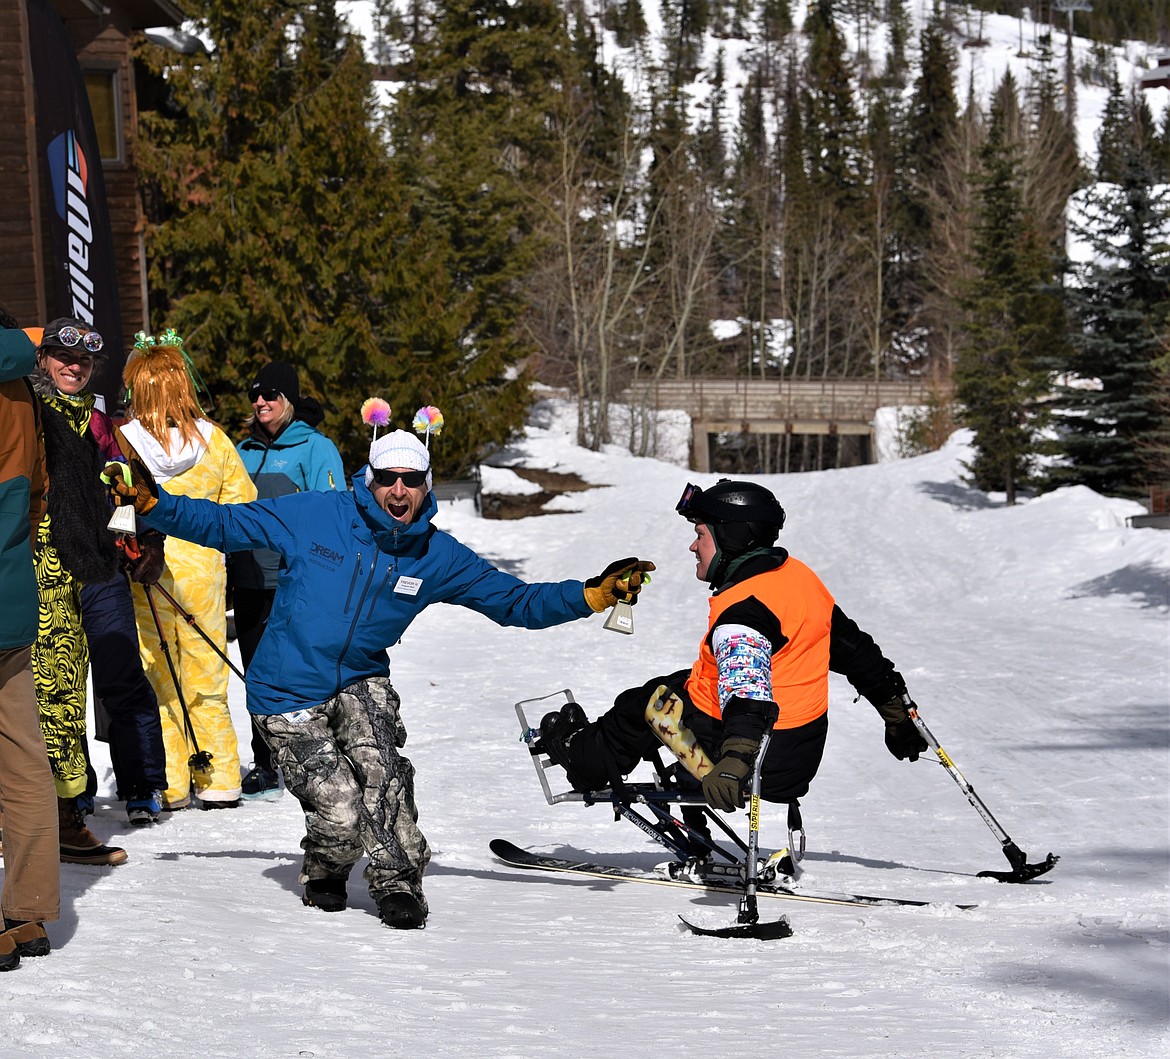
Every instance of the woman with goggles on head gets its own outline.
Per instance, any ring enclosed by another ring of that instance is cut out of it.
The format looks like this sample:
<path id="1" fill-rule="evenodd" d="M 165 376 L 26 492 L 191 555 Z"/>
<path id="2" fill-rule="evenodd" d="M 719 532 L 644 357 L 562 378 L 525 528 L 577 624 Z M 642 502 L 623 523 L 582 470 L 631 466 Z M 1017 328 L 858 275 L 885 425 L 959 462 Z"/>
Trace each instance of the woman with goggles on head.
<path id="1" fill-rule="evenodd" d="M 253 408 L 248 435 L 237 447 L 244 465 L 255 484 L 259 498 L 271 498 L 292 493 L 346 488 L 342 460 L 334 443 L 315 428 L 325 417 L 316 401 L 301 394 L 296 369 L 284 362 L 272 362 L 261 368 L 248 392 Z M 271 611 L 282 561 L 278 553 L 267 548 L 231 553 L 227 561 L 237 640 L 246 673 Z M 279 797 L 279 781 L 270 751 L 258 729 L 253 725 L 251 740 L 253 764 L 241 781 L 244 799 Z"/>
<path id="2" fill-rule="evenodd" d="M 70 316 L 26 332 L 37 343 L 36 368 L 30 379 L 41 401 L 49 482 L 48 507 L 33 544 L 39 596 L 38 635 L 32 654 L 40 720 L 58 797 L 61 860 L 74 863 L 117 865 L 128 859 L 124 849 L 104 845 L 85 825 L 84 815 L 92 809 L 97 780 L 88 764 L 86 742 L 87 685 L 90 675 L 90 637 L 102 636 L 102 646 L 95 659 L 93 677 L 98 695 L 107 690 L 106 678 L 127 652 L 142 687 L 145 683 L 137 657 L 138 647 L 128 587 L 113 534 L 104 530 L 111 514 L 108 502 L 94 476 L 108 460 L 119 456 L 108 419 L 96 407 L 96 396 L 87 388 L 104 345 L 101 334 Z M 112 748 L 120 797 L 128 801 L 149 794 L 162 775 L 161 738 L 156 719 L 140 716 L 139 699 L 110 695 Z M 118 624 L 119 600 L 129 623 Z"/>

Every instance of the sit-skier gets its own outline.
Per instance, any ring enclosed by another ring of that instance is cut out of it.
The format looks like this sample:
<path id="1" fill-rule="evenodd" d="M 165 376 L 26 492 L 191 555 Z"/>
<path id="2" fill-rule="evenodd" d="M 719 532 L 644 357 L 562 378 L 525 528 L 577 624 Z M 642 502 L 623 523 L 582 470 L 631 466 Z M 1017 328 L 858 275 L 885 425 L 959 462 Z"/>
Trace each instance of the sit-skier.
<path id="1" fill-rule="evenodd" d="M 820 764 L 828 730 L 828 672 L 842 673 L 885 720 L 885 745 L 896 758 L 914 761 L 928 746 L 907 713 L 912 704 L 903 679 L 872 638 L 842 611 L 814 571 L 775 544 L 786 516 L 775 496 L 760 484 L 723 479 L 706 491 L 689 484 L 675 509 L 696 527 L 690 550 L 696 558 L 696 576 L 713 588 L 709 619 L 693 666 L 620 693 L 607 713 L 591 723 L 578 703 L 570 703 L 544 717 L 540 726 L 541 748 L 563 768 L 575 790 L 589 793 L 613 786 L 663 745 L 645 718 L 648 705 L 663 685 L 682 701 L 682 720 L 714 764 L 701 780 L 704 798 L 712 808 L 727 812 L 743 807 L 757 754 L 768 725 L 773 727 L 761 772 L 761 798 L 790 805 L 806 794 Z M 684 806 L 684 822 L 705 834 L 702 810 Z"/>

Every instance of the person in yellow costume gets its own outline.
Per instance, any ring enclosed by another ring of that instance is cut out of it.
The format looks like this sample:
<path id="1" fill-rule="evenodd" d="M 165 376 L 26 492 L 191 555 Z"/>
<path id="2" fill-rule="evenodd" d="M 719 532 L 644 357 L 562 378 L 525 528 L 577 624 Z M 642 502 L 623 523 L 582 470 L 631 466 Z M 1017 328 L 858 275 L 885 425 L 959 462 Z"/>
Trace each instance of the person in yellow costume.
<path id="1" fill-rule="evenodd" d="M 226 654 L 225 563 L 222 553 L 175 538 L 167 541 L 164 571 L 158 584 L 199 626 L 195 630 L 159 591 L 148 594 L 140 584 L 133 587 L 143 666 L 159 700 L 166 756 L 167 788 L 161 797 L 164 812 L 189 807 L 193 792 L 204 809 L 236 807 L 240 802 L 241 784 L 237 736 L 228 710 L 228 668 L 224 657 L 199 635 L 199 630 Z M 129 419 L 121 428 L 122 435 L 155 477 L 173 494 L 226 504 L 245 503 L 256 499 L 256 489 L 230 438 L 204 414 L 197 398 L 190 362 L 179 336 L 171 329 L 156 338 L 140 332 L 122 375 L 129 394 Z M 154 603 L 183 697 L 181 702 L 161 641 L 150 603 Z M 210 755 L 209 767 L 193 766 L 190 760 L 197 750 Z"/>

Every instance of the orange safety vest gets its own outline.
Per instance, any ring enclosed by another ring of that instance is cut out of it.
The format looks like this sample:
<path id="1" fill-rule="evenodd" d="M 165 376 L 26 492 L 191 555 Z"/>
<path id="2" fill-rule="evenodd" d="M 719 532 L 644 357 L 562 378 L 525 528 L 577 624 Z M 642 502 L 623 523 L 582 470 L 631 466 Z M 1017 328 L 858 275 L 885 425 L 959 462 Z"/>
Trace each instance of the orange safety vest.
<path id="1" fill-rule="evenodd" d="M 718 670 L 709 637 L 727 608 L 753 596 L 775 615 L 788 642 L 772 653 L 772 696 L 780 710 L 775 729 L 789 729 L 804 725 L 825 713 L 828 706 L 828 684 L 831 623 L 834 599 L 815 573 L 790 555 L 781 567 L 744 580 L 711 597 L 709 625 L 685 688 L 695 706 L 715 719 L 721 717 L 718 689 Z"/>

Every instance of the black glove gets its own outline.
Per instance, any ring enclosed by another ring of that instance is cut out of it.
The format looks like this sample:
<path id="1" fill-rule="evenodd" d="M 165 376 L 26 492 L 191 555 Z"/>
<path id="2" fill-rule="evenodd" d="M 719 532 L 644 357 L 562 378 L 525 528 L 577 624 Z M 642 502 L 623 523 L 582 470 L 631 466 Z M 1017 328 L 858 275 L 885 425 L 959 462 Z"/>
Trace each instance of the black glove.
<path id="1" fill-rule="evenodd" d="M 760 740 L 738 737 L 725 739 L 720 752 L 721 756 L 712 769 L 702 780 L 703 793 L 709 805 L 716 809 L 728 812 L 745 806 L 745 786 L 751 775 L 756 754 L 760 746 Z"/>
<path id="2" fill-rule="evenodd" d="M 635 604 L 643 583 L 649 581 L 648 572 L 656 569 L 655 564 L 632 557 L 611 563 L 600 575 L 584 581 L 584 594 L 586 602 L 594 612 L 601 612 L 613 606 L 619 601 Z"/>
<path id="3" fill-rule="evenodd" d="M 139 555 L 135 558 L 127 551 L 129 577 L 134 582 L 146 585 L 155 585 L 161 577 L 165 564 L 164 543 L 166 537 L 156 532 L 151 531 L 139 534 L 136 540 Z"/>
<path id="4" fill-rule="evenodd" d="M 875 707 L 886 723 L 885 734 L 885 744 L 890 753 L 900 760 L 917 761 L 920 754 L 928 750 L 928 744 L 908 714 L 908 709 L 916 707 L 908 694 L 903 693 Z"/>

